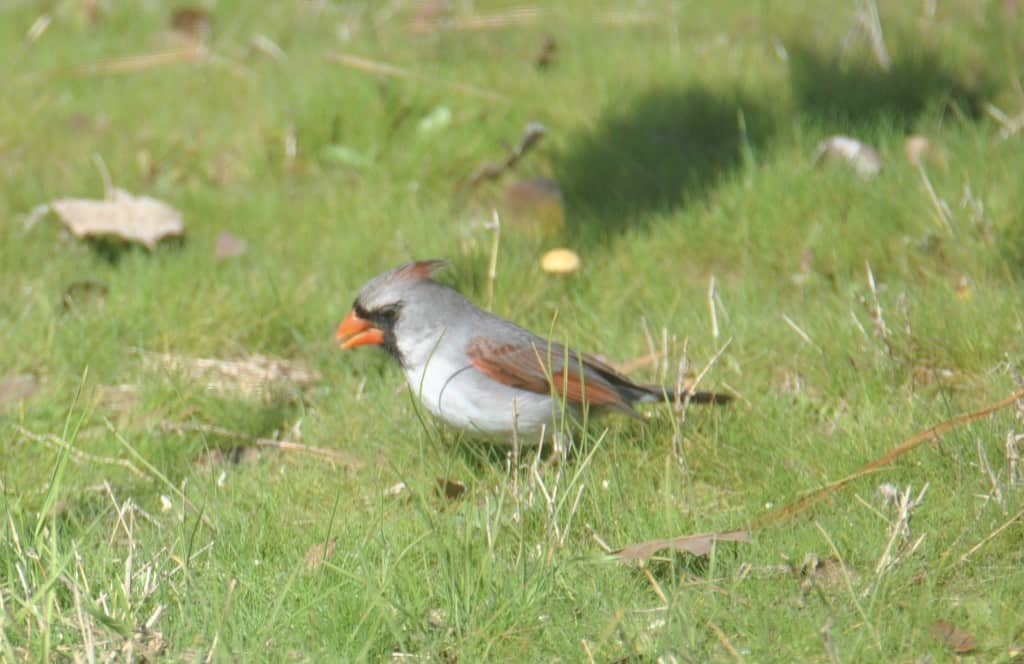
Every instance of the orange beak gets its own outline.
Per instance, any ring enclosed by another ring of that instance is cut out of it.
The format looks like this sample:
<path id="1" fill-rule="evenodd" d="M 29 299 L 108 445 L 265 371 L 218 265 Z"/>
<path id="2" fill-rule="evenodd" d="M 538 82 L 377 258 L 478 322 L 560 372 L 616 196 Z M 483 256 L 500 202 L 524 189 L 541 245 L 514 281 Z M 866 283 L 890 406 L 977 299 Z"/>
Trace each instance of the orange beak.
<path id="1" fill-rule="evenodd" d="M 384 332 L 372 326 L 370 322 L 356 315 L 354 311 L 350 311 L 338 327 L 336 333 L 336 338 L 341 344 L 341 349 L 347 349 L 362 345 L 381 345 L 384 341 Z"/>

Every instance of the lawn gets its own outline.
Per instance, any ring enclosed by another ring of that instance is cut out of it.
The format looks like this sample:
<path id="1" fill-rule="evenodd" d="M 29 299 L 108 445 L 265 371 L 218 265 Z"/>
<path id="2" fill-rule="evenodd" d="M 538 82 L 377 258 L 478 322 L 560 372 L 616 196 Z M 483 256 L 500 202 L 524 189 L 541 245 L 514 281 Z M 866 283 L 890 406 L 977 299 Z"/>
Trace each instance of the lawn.
<path id="1" fill-rule="evenodd" d="M 1024 405 L 1012 403 L 1024 361 L 1024 88 L 1024 8 L 1013 2 L 786 1 L 682 3 L 659 0 L 538 4 L 209 0 L 184 13 L 172 2 L 4 1 L 0 13 L 0 411 L 0 659 L 11 661 L 758 661 L 1021 661 L 1024 641 Z M 391 358 L 375 349 L 338 350 L 333 333 L 365 280 L 408 259 L 449 258 L 439 279 L 523 326 L 629 366 L 637 381 L 673 383 L 680 372 L 737 399 L 726 407 L 650 405 L 645 423 L 614 415 L 589 417 L 567 456 L 490 444 L 441 427 L 420 409 Z M 147 248 L 108 237 L 81 240 L 44 204 L 62 199 L 105 199 L 112 187 L 163 201 L 183 214 L 185 233 Z M 751 542 L 718 542 L 703 556 L 663 547 L 641 562 L 615 552 L 653 539 L 749 530 Z M 882 170 L 864 176 L 839 153 L 815 160 L 818 145 L 832 135 L 851 136 L 876 150 Z M 985 416 L 965 418 L 866 473 L 859 470 L 920 431 L 1003 402 Z M 541 254 L 558 246 L 576 251 L 582 267 L 566 276 L 542 271 Z M 472 177 L 509 158 L 530 122 L 545 134 L 495 177 Z M 804 505 L 810 492 L 855 474 L 856 478 Z"/>

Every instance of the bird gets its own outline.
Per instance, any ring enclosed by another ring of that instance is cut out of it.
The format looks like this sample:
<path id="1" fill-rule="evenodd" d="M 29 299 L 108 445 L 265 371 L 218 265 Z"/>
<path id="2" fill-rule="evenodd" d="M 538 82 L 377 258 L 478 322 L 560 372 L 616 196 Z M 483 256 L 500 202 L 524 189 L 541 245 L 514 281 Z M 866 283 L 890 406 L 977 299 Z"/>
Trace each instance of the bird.
<path id="1" fill-rule="evenodd" d="M 432 279 L 448 261 L 433 259 L 404 263 L 369 280 L 360 290 L 350 310 L 336 329 L 336 340 L 344 350 L 366 345 L 381 347 L 401 365 L 409 388 L 430 413 L 454 428 L 485 439 L 504 441 L 540 441 L 561 430 L 566 413 L 578 419 L 585 409 L 616 411 L 640 418 L 633 404 L 689 398 L 690 403 L 727 403 L 732 395 L 701 391 L 677 393 L 673 387 L 638 384 L 593 355 L 585 354 L 539 336 L 510 321 L 482 309 L 454 289 Z"/>

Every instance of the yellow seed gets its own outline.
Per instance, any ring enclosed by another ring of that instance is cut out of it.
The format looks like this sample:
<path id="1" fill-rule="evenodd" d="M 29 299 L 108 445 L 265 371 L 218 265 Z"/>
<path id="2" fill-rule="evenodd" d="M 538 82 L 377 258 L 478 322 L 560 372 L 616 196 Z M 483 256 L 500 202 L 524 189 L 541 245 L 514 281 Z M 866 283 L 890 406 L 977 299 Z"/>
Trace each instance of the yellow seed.
<path id="1" fill-rule="evenodd" d="M 546 272 L 554 274 L 569 274 L 578 270 L 580 266 L 580 260 L 579 256 L 569 249 L 561 248 L 549 250 L 541 257 L 541 267 Z"/>

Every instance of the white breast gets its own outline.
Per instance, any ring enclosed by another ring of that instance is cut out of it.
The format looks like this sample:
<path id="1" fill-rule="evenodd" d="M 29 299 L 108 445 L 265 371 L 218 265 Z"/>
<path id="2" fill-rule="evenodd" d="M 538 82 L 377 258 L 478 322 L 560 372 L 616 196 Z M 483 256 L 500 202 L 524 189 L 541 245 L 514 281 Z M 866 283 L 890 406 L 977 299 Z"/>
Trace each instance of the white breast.
<path id="1" fill-rule="evenodd" d="M 490 437 L 511 438 L 514 429 L 524 442 L 535 442 L 543 428 L 549 434 L 555 431 L 551 397 L 507 386 L 492 380 L 480 372 L 467 360 L 461 364 L 450 361 L 439 353 L 435 353 L 425 365 L 407 368 L 405 372 L 409 386 L 428 410 L 443 421 L 465 431 Z"/>

